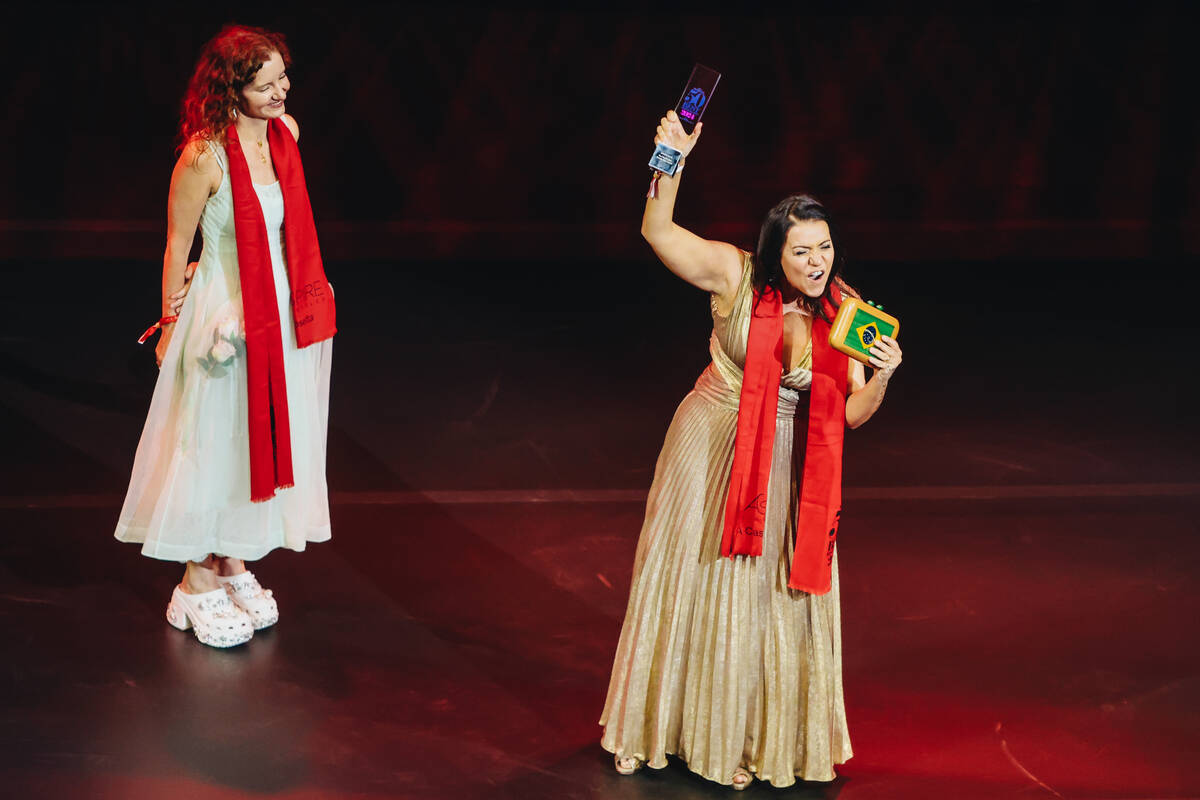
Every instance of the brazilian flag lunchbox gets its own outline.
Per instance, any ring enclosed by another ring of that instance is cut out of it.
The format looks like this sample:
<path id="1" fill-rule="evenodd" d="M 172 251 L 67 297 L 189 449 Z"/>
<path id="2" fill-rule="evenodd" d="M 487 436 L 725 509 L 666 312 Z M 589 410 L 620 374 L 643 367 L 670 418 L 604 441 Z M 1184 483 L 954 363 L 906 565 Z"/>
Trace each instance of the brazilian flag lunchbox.
<path id="1" fill-rule="evenodd" d="M 835 349 L 863 363 L 869 363 L 870 349 L 881 336 L 897 337 L 899 326 L 898 319 L 884 312 L 873 303 L 852 297 L 843 299 L 830 330 L 830 345 Z"/>

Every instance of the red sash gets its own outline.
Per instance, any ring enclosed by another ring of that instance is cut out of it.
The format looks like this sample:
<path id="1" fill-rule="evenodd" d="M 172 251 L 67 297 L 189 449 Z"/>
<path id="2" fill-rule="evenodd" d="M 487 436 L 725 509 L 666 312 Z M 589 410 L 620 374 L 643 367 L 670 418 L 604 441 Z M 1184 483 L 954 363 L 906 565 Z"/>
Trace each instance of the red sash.
<path id="1" fill-rule="evenodd" d="M 721 551 L 722 556 L 761 555 L 782 367 L 783 301 L 778 291 L 771 290 L 757 297 L 752 309 L 742 389 L 740 394 L 733 462 L 725 514 Z M 821 595 L 831 589 L 831 566 L 841 503 L 842 448 L 844 435 L 848 358 L 828 345 L 830 324 L 817 316 L 812 325 L 812 371 L 804 462 L 798 508 L 795 549 L 788 587 Z M 834 310 L 829 300 L 822 300 L 826 314 L 832 317 Z"/>
<path id="2" fill-rule="evenodd" d="M 265 220 L 234 125 L 226 131 L 226 149 L 233 201 L 233 209 L 246 338 L 251 499 L 254 503 L 271 499 L 277 490 L 294 485 L 281 329 Z M 281 119 L 269 120 L 267 137 L 284 201 L 284 237 L 296 343 L 301 348 L 331 337 L 336 333 L 334 298 L 325 276 L 298 148 L 294 138 Z"/>

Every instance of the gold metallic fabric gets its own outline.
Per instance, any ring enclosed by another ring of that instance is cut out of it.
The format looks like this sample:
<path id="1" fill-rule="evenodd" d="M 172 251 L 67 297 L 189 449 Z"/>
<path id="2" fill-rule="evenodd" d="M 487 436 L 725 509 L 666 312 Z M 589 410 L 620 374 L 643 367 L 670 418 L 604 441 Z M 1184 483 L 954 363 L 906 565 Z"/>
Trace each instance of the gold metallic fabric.
<path id="1" fill-rule="evenodd" d="M 713 360 L 676 411 L 657 463 L 636 553 L 630 596 L 602 718 L 602 746 L 611 752 L 640 759 L 656 769 L 666 765 L 666 754 L 679 755 L 693 771 L 710 780 L 730 785 L 734 769 L 743 765 L 759 779 L 781 787 L 801 780 L 828 781 L 835 777 L 834 766 L 852 757 L 843 702 L 838 569 L 835 554 L 831 592 L 815 596 L 786 587 L 793 550 L 797 491 L 792 452 L 794 418 L 798 396 L 811 384 L 810 357 L 782 378 L 762 556 L 719 556 L 724 508 L 732 462 L 737 410 L 750 319 L 751 273 L 747 255 L 741 284 L 730 316 L 722 317 L 713 298 L 714 329 L 710 345 Z"/>

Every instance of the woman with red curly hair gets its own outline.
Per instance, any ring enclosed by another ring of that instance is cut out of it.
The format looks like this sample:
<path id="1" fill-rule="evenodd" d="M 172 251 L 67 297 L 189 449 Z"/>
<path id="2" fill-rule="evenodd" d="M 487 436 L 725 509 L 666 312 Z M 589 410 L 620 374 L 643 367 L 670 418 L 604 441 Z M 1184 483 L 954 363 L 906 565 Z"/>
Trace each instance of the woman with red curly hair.
<path id="1" fill-rule="evenodd" d="M 280 547 L 303 551 L 307 543 L 330 539 L 325 462 L 329 375 L 335 323 L 333 293 L 324 273 L 297 144 L 300 128 L 285 111 L 290 55 L 282 35 L 255 28 L 228 25 L 202 49 L 184 101 L 180 134 L 181 152 L 171 178 L 162 286 L 162 318 L 147 332 L 162 331 L 155 351 L 160 370 L 115 536 L 119 541 L 138 542 L 148 557 L 187 563 L 167 608 L 167 621 L 182 631 L 192 627 L 200 642 L 221 648 L 240 644 L 279 619 L 276 601 L 244 565 Z M 194 275 L 185 289 L 188 255 L 198 227 L 204 244 Z"/>

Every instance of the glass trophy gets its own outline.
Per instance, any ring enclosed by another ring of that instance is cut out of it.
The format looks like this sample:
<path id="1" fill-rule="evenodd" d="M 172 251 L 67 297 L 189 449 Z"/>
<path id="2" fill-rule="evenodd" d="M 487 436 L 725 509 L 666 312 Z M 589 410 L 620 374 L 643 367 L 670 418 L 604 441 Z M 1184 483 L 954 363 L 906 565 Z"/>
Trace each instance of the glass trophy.
<path id="1" fill-rule="evenodd" d="M 695 126 L 700 120 L 721 78 L 721 73 L 698 63 L 694 67 L 688 82 L 675 109 L 685 131 L 689 136 L 693 133 Z"/>
<path id="2" fill-rule="evenodd" d="M 689 136 L 693 133 L 709 103 L 721 77 L 720 73 L 697 62 L 675 108 L 676 113 L 683 128 Z M 650 188 L 647 194 L 648 199 L 657 197 L 658 177 L 663 174 L 674 177 L 682 159 L 682 152 L 666 144 L 658 143 L 648 165 L 653 171 Z"/>

